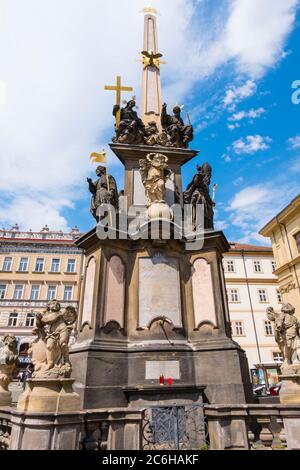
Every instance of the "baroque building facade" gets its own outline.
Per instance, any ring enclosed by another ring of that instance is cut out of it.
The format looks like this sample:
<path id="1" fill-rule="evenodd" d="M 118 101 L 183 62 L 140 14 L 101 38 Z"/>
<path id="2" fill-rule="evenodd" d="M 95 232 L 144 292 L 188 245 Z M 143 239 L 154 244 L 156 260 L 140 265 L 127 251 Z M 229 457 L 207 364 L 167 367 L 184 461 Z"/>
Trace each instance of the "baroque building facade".
<path id="1" fill-rule="evenodd" d="M 299 320 L 300 318 L 300 195 L 298 195 L 260 231 L 260 234 L 271 239 L 273 251 L 277 266 L 276 273 L 278 277 L 280 291 L 283 297 L 284 303 L 291 303 L 295 308 Z"/>
<path id="2" fill-rule="evenodd" d="M 10 333 L 15 335 L 18 340 L 20 366 L 28 361 L 26 352 L 33 337 L 31 333 L 35 322 L 35 314 L 45 308 L 47 301 L 56 298 L 65 306 L 70 305 L 78 307 L 79 299 L 80 274 L 82 270 L 82 252 L 73 242 L 81 235 L 76 227 L 69 233 L 50 231 L 47 226 L 39 232 L 21 232 L 17 225 L 8 230 L 0 230 L 0 337 Z M 230 251 L 224 254 L 223 263 L 233 338 L 246 352 L 251 370 L 258 364 L 270 364 L 280 362 L 281 358 L 279 350 L 274 338 L 273 325 L 267 319 L 265 313 L 268 306 L 274 306 L 276 310 L 280 309 L 282 297 L 278 289 L 277 278 L 275 274 L 276 265 L 271 248 L 252 245 L 243 245 L 236 243 L 230 243 Z"/>
<path id="3" fill-rule="evenodd" d="M 257 365 L 264 365 L 270 367 L 282 362 L 282 358 L 278 346 L 275 340 L 273 324 L 266 318 L 266 309 L 272 305 L 276 311 L 281 310 L 282 296 L 279 289 L 276 273 L 276 264 L 271 247 L 234 243 L 230 243 L 230 251 L 224 254 L 223 262 L 233 338 L 245 350 L 248 360 L 250 370 L 255 370 Z"/>
<path id="4" fill-rule="evenodd" d="M 61 231 L 52 231 L 46 226 L 39 232 L 30 231 L 26 232 L 20 231 L 17 224 L 9 230 L 0 230 L 0 336 L 4 336 L 10 333 L 16 336 L 18 342 L 19 366 L 26 364 L 29 360 L 27 352 L 30 343 L 33 339 L 32 330 L 35 324 L 35 314 L 44 310 L 48 300 L 57 299 L 64 306 L 72 305 L 77 308 L 78 302 L 81 266 L 82 258 L 81 251 L 73 244 L 80 234 L 77 227 L 73 228 L 68 234 Z"/>

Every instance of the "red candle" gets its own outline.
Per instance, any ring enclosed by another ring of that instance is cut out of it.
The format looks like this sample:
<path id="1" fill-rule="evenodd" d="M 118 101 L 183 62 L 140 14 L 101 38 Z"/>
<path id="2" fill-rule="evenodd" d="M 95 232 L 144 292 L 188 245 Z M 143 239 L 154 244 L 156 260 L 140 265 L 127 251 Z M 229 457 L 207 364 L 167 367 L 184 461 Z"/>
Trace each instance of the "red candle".
<path id="1" fill-rule="evenodd" d="M 160 384 L 160 385 L 164 385 L 165 383 L 165 379 L 163 374 L 162 373 L 159 380 Z"/>
<path id="2" fill-rule="evenodd" d="M 169 386 L 173 384 L 173 379 L 172 378 L 168 378 L 167 381 L 167 383 Z"/>

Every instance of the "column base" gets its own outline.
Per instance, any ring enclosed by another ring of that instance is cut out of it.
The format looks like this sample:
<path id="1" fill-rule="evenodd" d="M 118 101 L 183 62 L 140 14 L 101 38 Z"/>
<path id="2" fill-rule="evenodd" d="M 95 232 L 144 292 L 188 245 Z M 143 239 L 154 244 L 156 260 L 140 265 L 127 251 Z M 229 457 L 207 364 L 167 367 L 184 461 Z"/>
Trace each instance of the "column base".
<path id="1" fill-rule="evenodd" d="M 73 387 L 74 379 L 41 379 L 35 378 L 27 381 L 27 387 L 23 394 L 19 398 L 17 406 L 17 411 L 36 412 L 36 413 L 43 412 L 71 412 L 80 410 L 80 398 L 78 394 L 74 392 Z"/>
<path id="2" fill-rule="evenodd" d="M 0 406 L 10 406 L 12 401 L 12 396 L 11 392 L 2 388 L 0 388 Z"/>
<path id="3" fill-rule="evenodd" d="M 279 394 L 280 404 L 295 404 L 300 405 L 300 374 L 294 374 L 292 375 L 281 375 L 282 384 L 281 389 Z"/>

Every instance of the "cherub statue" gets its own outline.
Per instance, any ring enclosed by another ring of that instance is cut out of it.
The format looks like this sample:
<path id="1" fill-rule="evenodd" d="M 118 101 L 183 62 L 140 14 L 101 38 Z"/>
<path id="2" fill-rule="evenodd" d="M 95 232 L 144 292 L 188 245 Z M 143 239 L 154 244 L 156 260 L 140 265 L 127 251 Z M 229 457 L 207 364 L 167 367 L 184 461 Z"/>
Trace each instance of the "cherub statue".
<path id="1" fill-rule="evenodd" d="M 193 140 L 193 127 L 191 124 L 185 125 L 183 120 L 181 116 L 181 107 L 176 105 L 173 109 L 173 117 L 167 113 L 167 105 L 168 104 L 164 103 L 162 109 L 161 118 L 161 122 L 163 129 L 163 133 L 166 137 L 164 145 L 173 147 L 186 148 L 188 147 L 188 143 Z M 161 144 L 163 144 L 162 137 L 160 137 L 161 141 Z"/>
<path id="2" fill-rule="evenodd" d="M 32 333 L 38 336 L 35 342 L 31 344 L 30 353 L 35 369 L 32 377 L 70 377 L 72 369 L 69 357 L 69 347 L 68 347 L 72 326 L 75 322 L 77 317 L 75 308 L 71 306 L 66 307 L 62 312 L 60 302 L 53 300 L 48 302 L 46 309 L 43 313 L 36 313 L 36 326 Z"/>
<path id="3" fill-rule="evenodd" d="M 145 144 L 148 145 L 153 146 L 159 144 L 159 139 L 158 141 L 159 135 L 159 130 L 155 121 L 150 121 L 147 126 L 146 126 L 144 131 L 145 137 Z"/>
<path id="4" fill-rule="evenodd" d="M 133 99 L 126 103 L 125 107 L 120 109 L 120 107 L 117 105 L 114 106 L 113 111 L 113 115 L 116 116 L 118 111 L 120 110 L 120 120 L 119 129 L 116 128 L 116 135 L 113 139 L 113 142 L 117 143 L 134 144 L 144 144 L 144 135 L 145 129 L 144 124 L 138 116 L 137 112 L 134 110 L 136 103 L 134 99 Z"/>
<path id="5" fill-rule="evenodd" d="M 87 178 L 89 189 L 92 194 L 91 207 L 90 211 L 94 218 L 99 222 L 97 214 L 97 208 L 103 204 L 109 204 L 118 209 L 118 194 L 117 185 L 116 181 L 114 177 L 110 175 L 107 178 L 106 173 L 106 167 L 102 166 L 98 166 L 96 170 L 96 174 L 98 178 L 94 183 L 91 178 Z M 107 179 L 109 179 L 109 189 L 108 187 L 108 183 Z"/>
<path id="6" fill-rule="evenodd" d="M 276 313 L 272 307 L 267 308 L 267 318 L 274 323 L 275 331 L 275 339 L 278 345 L 284 360 L 281 369 L 283 373 L 292 374 L 300 372 L 300 324 L 295 315 L 295 309 L 289 302 L 283 305 L 280 313 Z"/>
<path id="7" fill-rule="evenodd" d="M 151 153 L 147 155 L 146 159 L 139 161 L 140 165 L 140 172 L 143 184 L 145 188 L 145 192 L 148 200 L 148 205 L 156 203 L 165 203 L 166 185 L 167 180 L 169 179 L 172 173 L 167 164 L 168 158 L 164 155 L 157 153 Z"/>
<path id="8" fill-rule="evenodd" d="M 17 341 L 15 336 L 9 334 L 5 336 L 2 342 L 0 342 L 0 403 L 2 394 L 7 395 L 8 393 L 8 386 L 11 381 L 12 377 L 12 373 L 16 366 L 18 358 L 17 349 Z"/>
<path id="9" fill-rule="evenodd" d="M 210 198 L 210 185 L 211 181 L 212 169 L 209 163 L 204 163 L 202 167 L 197 165 L 197 173 L 194 177 L 192 181 L 188 186 L 186 190 L 183 195 L 185 204 L 192 204 L 192 220 L 194 229 L 195 231 L 197 223 L 196 218 L 196 208 L 198 204 L 203 204 L 204 208 L 204 228 L 212 230 L 214 229 L 214 209 L 215 205 L 214 201 Z"/>

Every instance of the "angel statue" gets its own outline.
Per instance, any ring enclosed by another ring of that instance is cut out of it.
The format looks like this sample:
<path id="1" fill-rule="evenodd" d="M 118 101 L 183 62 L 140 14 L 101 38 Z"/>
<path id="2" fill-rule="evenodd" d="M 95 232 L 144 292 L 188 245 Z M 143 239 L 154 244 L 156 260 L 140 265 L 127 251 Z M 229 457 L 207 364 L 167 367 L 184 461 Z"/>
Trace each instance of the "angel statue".
<path id="1" fill-rule="evenodd" d="M 291 374 L 300 373 L 300 324 L 295 315 L 295 309 L 289 302 L 283 305 L 280 313 L 276 313 L 272 307 L 267 308 L 267 318 L 274 323 L 275 329 L 275 339 L 278 345 L 284 360 L 280 370 L 284 373 Z"/>
<path id="2" fill-rule="evenodd" d="M 140 172 L 143 184 L 145 188 L 146 195 L 148 200 L 148 207 L 152 204 L 159 203 L 165 203 L 166 185 L 167 180 L 169 179 L 172 173 L 167 164 L 168 158 L 164 155 L 157 153 L 151 153 L 147 155 L 146 159 L 139 161 L 140 165 Z"/>
<path id="3" fill-rule="evenodd" d="M 72 367 L 69 358 L 69 349 L 68 345 L 72 329 L 77 317 L 75 308 L 71 306 L 66 307 L 62 312 L 60 302 L 53 300 L 48 302 L 46 309 L 43 313 L 36 313 L 36 326 L 32 333 L 38 337 L 32 344 L 29 352 L 32 358 L 32 362 L 35 367 L 33 377 L 38 377 L 42 378 L 51 377 L 56 378 L 60 377 L 67 378 L 71 376 Z"/>
<path id="4" fill-rule="evenodd" d="M 15 336 L 9 334 L 4 337 L 3 341 L 0 342 L 0 405 L 6 405 L 10 404 L 11 399 L 11 395 L 8 390 L 8 386 L 12 379 L 12 374 L 17 364 L 18 359 L 17 346 L 17 341 Z"/>

